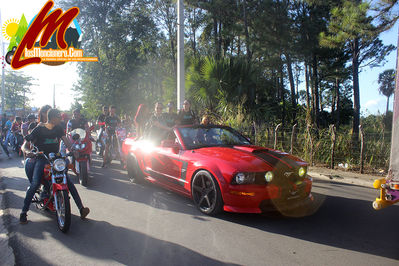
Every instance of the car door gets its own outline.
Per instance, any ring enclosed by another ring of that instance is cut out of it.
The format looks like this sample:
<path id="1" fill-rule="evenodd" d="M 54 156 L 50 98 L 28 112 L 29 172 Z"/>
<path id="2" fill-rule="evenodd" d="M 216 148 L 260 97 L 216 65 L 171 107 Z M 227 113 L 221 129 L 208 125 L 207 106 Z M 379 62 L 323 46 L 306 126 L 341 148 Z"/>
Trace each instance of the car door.
<path id="1" fill-rule="evenodd" d="M 185 180 L 181 178 L 182 174 L 182 169 L 186 170 L 185 169 L 184 164 L 180 159 L 180 155 L 181 149 L 177 148 L 179 144 L 175 141 L 176 137 L 175 132 L 170 132 L 161 143 L 161 145 L 155 148 L 153 153 L 151 157 L 151 176 L 156 179 L 160 182 L 175 190 L 179 191 L 184 188 Z M 168 143 L 167 145 L 163 145 L 164 143 Z M 176 145 L 169 145 L 174 143 Z"/>

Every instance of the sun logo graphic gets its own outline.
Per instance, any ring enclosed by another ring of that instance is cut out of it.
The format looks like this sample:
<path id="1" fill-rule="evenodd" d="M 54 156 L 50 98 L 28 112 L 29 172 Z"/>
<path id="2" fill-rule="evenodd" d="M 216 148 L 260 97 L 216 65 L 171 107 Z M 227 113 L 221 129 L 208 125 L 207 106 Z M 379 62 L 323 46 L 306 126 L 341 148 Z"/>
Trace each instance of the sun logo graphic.
<path id="1" fill-rule="evenodd" d="M 10 41 L 13 36 L 17 33 L 19 22 L 20 21 L 14 18 L 11 18 L 4 22 L 3 26 L 2 27 L 2 34 L 5 40 Z"/>
<path id="2" fill-rule="evenodd" d="M 8 51 L 5 57 L 6 62 L 11 65 L 12 56 L 21 40 L 22 40 L 26 32 L 28 27 L 26 19 L 23 13 L 21 17 L 19 20 L 14 18 L 8 19 L 2 26 L 2 34 L 4 38 L 10 42 L 8 46 L 7 51 Z"/>

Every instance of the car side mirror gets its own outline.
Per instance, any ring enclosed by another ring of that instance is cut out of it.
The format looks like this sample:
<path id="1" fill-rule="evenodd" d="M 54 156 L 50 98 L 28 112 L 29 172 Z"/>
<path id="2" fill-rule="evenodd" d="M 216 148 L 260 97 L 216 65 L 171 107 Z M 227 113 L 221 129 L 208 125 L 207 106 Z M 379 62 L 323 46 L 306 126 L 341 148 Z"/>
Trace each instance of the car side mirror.
<path id="1" fill-rule="evenodd" d="M 172 140 L 164 140 L 162 141 L 161 142 L 161 147 L 166 148 L 171 148 L 174 153 L 176 154 L 178 153 L 180 149 L 180 145 L 174 142 L 176 141 Z"/>

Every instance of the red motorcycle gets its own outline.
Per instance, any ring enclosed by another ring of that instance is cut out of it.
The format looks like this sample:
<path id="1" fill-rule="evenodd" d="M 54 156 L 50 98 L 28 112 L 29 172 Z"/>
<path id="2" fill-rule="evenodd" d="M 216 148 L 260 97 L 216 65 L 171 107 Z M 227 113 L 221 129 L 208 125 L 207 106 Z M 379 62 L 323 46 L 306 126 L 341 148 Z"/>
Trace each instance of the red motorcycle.
<path id="1" fill-rule="evenodd" d="M 89 172 L 90 170 L 91 157 L 92 151 L 91 132 L 95 127 L 90 127 L 87 131 L 83 129 L 79 128 L 72 130 L 69 134 L 71 141 L 73 149 L 79 153 L 78 157 L 72 156 L 72 163 L 74 166 L 74 171 L 77 175 L 79 179 L 80 185 L 87 186 Z"/>
<path id="2" fill-rule="evenodd" d="M 38 209 L 45 210 L 47 209 L 56 213 L 58 227 L 62 232 L 66 233 L 69 229 L 71 222 L 71 212 L 69 196 L 69 189 L 67 183 L 67 175 L 68 167 L 66 158 L 59 153 L 50 153 L 48 157 L 42 152 L 36 152 L 35 157 L 41 156 L 47 159 L 49 163 L 45 166 L 42 180 L 42 184 L 38 191 L 36 191 L 32 201 Z M 48 195 L 48 191 L 45 191 L 44 183 L 46 180 L 50 185 L 50 197 L 43 199 L 40 195 L 44 193 Z"/>

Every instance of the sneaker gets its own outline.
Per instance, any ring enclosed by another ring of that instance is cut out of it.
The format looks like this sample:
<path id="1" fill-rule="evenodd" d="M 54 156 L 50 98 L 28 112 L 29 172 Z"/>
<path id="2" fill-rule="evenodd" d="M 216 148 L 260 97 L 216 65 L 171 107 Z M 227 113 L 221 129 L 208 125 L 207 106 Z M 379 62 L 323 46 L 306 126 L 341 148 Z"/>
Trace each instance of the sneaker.
<path id="1" fill-rule="evenodd" d="M 27 217 L 27 213 L 21 213 L 20 216 L 20 224 L 27 224 L 28 222 Z"/>
<path id="2" fill-rule="evenodd" d="M 80 217 L 81 219 L 85 219 L 85 217 L 89 214 L 90 210 L 90 209 L 86 207 L 82 207 L 80 210 Z"/>

